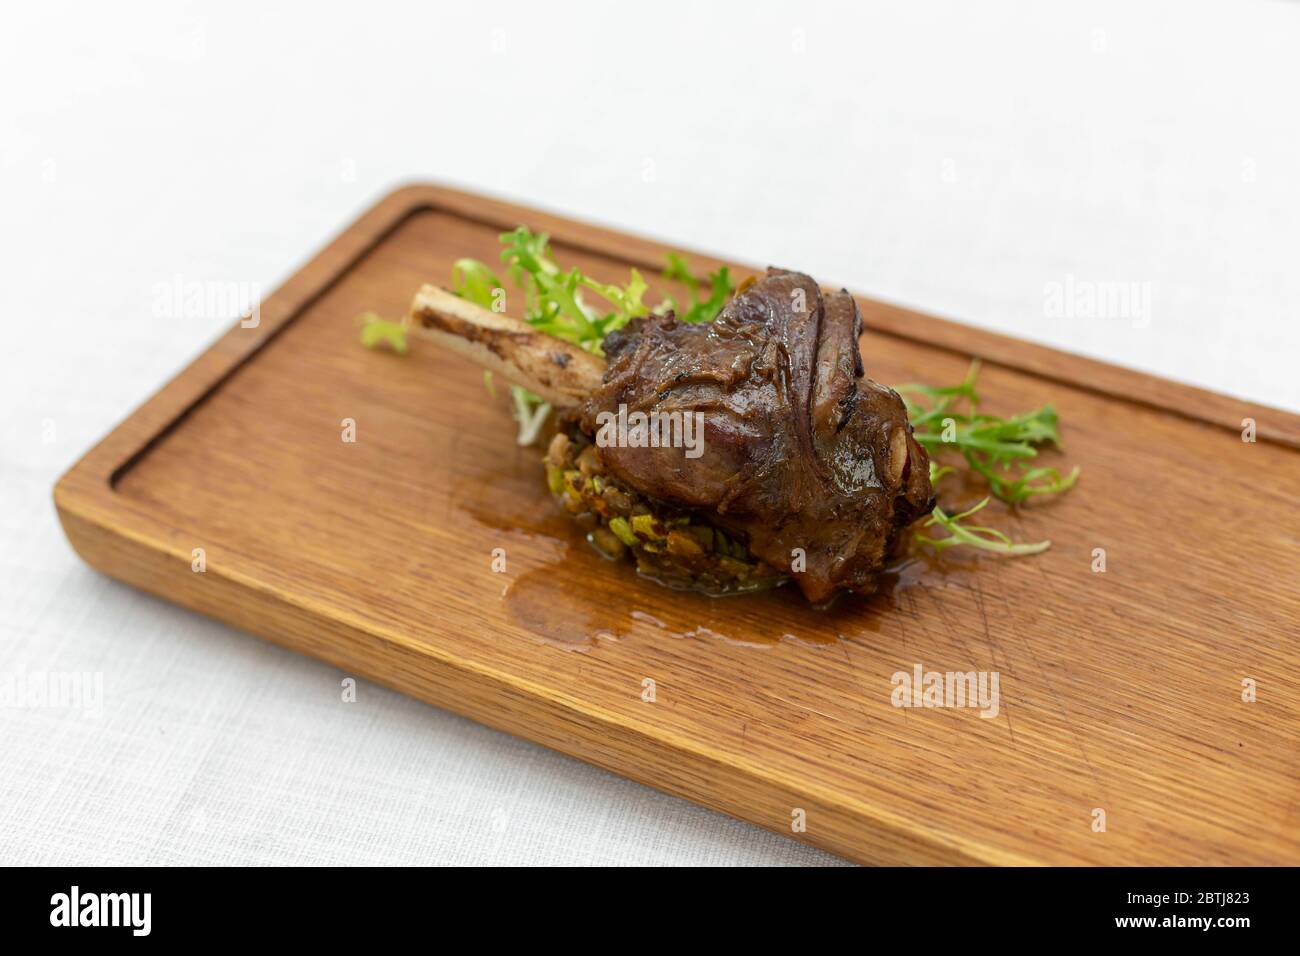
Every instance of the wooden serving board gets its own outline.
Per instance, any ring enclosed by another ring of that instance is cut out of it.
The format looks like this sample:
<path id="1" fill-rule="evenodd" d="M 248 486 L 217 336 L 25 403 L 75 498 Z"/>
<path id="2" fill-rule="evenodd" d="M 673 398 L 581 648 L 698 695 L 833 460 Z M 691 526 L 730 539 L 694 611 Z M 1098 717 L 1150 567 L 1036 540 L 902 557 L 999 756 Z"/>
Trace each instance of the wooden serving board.
<path id="1" fill-rule="evenodd" d="M 713 599 L 665 590 L 594 554 L 546 493 L 538 449 L 518 449 L 505 393 L 489 398 L 479 369 L 425 347 L 405 357 L 359 347 L 355 316 L 371 309 L 398 318 L 421 282 L 445 282 L 457 257 L 497 258 L 497 233 L 521 223 L 551 233 L 560 260 L 621 282 L 629 265 L 656 274 L 666 250 L 657 244 L 443 188 L 416 186 L 394 193 L 360 219 L 263 304 L 257 328 L 235 327 L 86 455 L 54 489 L 66 535 L 90 565 L 131 584 L 429 702 L 857 861 L 876 863 L 1300 864 L 1300 418 L 862 299 L 867 372 L 882 382 L 957 382 L 973 354 L 985 359 L 981 390 L 991 411 L 1006 413 L 1053 402 L 1063 422 L 1067 462 L 1083 466 L 1079 486 L 1061 499 L 991 516 L 1023 540 L 1054 539 L 1049 553 L 1027 559 L 961 558 L 908 566 L 878 595 L 814 613 L 788 588 L 765 596 Z M 971 708 L 895 708 L 892 674 L 996 671 L 1001 701 L 995 718 Z M 1242 419 L 1256 419 L 1259 441 L 1242 442 Z M 356 442 L 342 441 L 343 419 L 356 421 Z M 506 571 L 492 570 L 493 549 L 505 549 Z M 1106 572 L 1093 571 L 1096 548 L 1106 549 Z M 1255 681 L 1257 700 L 1243 701 L 1244 680 Z M 199 547 L 207 570 L 191 570 Z M 816 274 L 817 262 L 787 264 Z"/>

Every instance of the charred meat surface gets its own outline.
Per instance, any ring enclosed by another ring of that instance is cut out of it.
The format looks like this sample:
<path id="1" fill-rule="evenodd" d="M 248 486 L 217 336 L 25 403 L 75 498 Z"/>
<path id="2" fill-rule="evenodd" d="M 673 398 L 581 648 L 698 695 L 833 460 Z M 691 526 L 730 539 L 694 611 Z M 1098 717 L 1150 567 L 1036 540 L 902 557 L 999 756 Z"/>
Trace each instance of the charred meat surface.
<path id="1" fill-rule="evenodd" d="M 897 393 L 865 377 L 859 346 L 862 319 L 853 298 L 843 291 L 824 296 L 815 282 L 804 274 L 774 269 L 735 297 L 711 324 L 685 324 L 668 314 L 639 318 L 605 338 L 606 367 L 602 383 L 565 417 L 565 424 L 591 441 L 600 474 L 648 501 L 684 515 L 696 515 L 741 542 L 763 566 L 790 575 L 810 601 L 820 604 L 844 589 L 870 593 L 903 528 L 933 508 L 927 453 L 914 441 L 904 405 Z M 626 422 L 638 411 L 661 422 L 700 412 L 703 438 L 695 450 L 664 442 L 602 441 L 601 430 L 620 414 Z"/>

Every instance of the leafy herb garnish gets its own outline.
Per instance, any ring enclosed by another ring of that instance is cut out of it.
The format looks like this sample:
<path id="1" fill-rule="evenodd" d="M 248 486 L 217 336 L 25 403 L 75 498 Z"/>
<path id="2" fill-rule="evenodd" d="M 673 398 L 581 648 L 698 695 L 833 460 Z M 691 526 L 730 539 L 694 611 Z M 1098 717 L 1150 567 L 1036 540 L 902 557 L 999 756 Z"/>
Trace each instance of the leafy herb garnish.
<path id="1" fill-rule="evenodd" d="M 1063 492 L 1074 485 L 1080 472 L 1077 466 L 1064 476 L 1054 467 L 1029 467 L 1028 460 L 1037 457 L 1041 446 L 1061 447 L 1057 414 L 1050 405 L 1006 419 L 978 412 L 980 399 L 975 387 L 981 364 L 975 359 L 961 384 L 939 388 L 917 384 L 895 386 L 906 404 L 915 439 L 933 456 L 951 448 L 961 454 L 969 468 L 984 478 L 994 496 L 1014 506 L 1032 497 Z M 920 528 L 941 527 L 950 532 L 948 537 L 935 539 L 916 531 L 915 541 L 940 553 L 950 547 L 962 544 L 1005 555 L 1035 554 L 1050 548 L 1050 541 L 1017 545 L 1003 533 L 987 527 L 961 524 L 963 520 L 983 509 L 991 500 L 987 497 L 973 508 L 952 516 L 937 506 Z M 931 462 L 932 485 L 956 469 Z"/>
<path id="2" fill-rule="evenodd" d="M 708 276 L 708 294 L 706 298 L 700 298 L 700 281 L 694 276 L 684 256 L 671 252 L 667 256 L 668 263 L 662 275 L 666 279 L 681 282 L 688 290 L 689 304 L 683 309 L 672 296 L 667 297 L 666 301 L 681 320 L 688 323 L 711 322 L 723 308 L 735 289 L 725 266 Z"/>
<path id="3" fill-rule="evenodd" d="M 986 507 L 991 499 L 986 496 L 980 503 L 959 514 L 950 516 L 937 504 L 931 514 L 921 525 L 921 530 L 938 525 L 949 531 L 949 536 L 942 538 L 933 538 L 923 534 L 918 530 L 915 534 L 915 539 L 919 544 L 933 548 L 936 553 L 941 553 L 949 547 L 965 545 L 1007 556 L 1015 556 L 1041 553 L 1050 547 L 1050 541 L 1027 544 L 1015 544 L 1004 532 L 988 527 L 960 523 L 965 519 Z"/>
<path id="4" fill-rule="evenodd" d="M 1050 405 L 1008 419 L 979 413 L 979 397 L 975 387 L 981 364 L 974 360 L 966 377 L 959 385 L 940 388 L 916 384 L 894 386 L 904 399 L 917 442 L 932 454 L 948 449 L 958 450 L 971 468 L 985 478 L 995 496 L 1011 504 L 1018 504 L 1034 496 L 1059 493 L 1073 486 L 1079 474 L 1078 466 L 1065 476 L 1053 467 L 1029 468 L 1027 460 L 1037 457 L 1040 447 L 1047 445 L 1061 448 L 1057 414 Z M 912 395 L 928 398 L 929 405 L 920 404 Z"/>
<path id="5" fill-rule="evenodd" d="M 602 354 L 604 336 L 624 326 L 633 318 L 651 313 L 644 300 L 650 286 L 635 267 L 625 285 L 598 282 L 576 268 L 564 270 L 557 264 L 550 249 L 548 236 L 521 226 L 499 237 L 503 245 L 500 258 L 512 280 L 524 295 L 524 319 L 542 331 L 578 345 L 595 354 Z M 690 301 L 683 310 L 670 296 L 655 311 L 675 310 L 685 322 L 709 322 L 721 311 L 734 288 L 725 267 L 709 276 L 707 298 L 700 298 L 700 283 L 690 272 L 682 255 L 670 252 L 663 276 L 687 285 Z M 503 301 L 504 288 L 491 269 L 479 260 L 461 259 L 453 267 L 452 292 L 487 309 Z M 519 424 L 518 444 L 527 445 L 533 442 L 551 411 L 550 405 L 521 386 L 510 387 L 515 418 Z M 587 293 L 600 301 L 601 305 L 590 303 Z"/>
<path id="6" fill-rule="evenodd" d="M 963 545 L 1005 556 L 1016 556 L 1040 553 L 1050 547 L 1051 541 L 1023 544 L 1014 543 L 1005 533 L 990 527 L 961 523 L 966 519 L 985 508 L 990 503 L 991 497 L 987 496 L 976 505 L 958 514 L 949 515 L 938 504 L 914 533 L 914 539 L 918 545 L 931 548 L 938 555 L 952 547 Z M 932 485 L 937 486 L 939 479 L 955 471 L 951 466 L 940 466 L 931 460 L 930 475 Z M 926 528 L 941 527 L 949 532 L 948 537 L 934 538 L 922 533 Z"/>
<path id="7" fill-rule="evenodd" d="M 357 317 L 357 322 L 361 329 L 361 342 L 367 348 L 375 348 L 382 343 L 386 343 L 397 354 L 406 354 L 408 347 L 405 329 L 401 323 L 385 319 L 376 313 L 369 312 Z"/>

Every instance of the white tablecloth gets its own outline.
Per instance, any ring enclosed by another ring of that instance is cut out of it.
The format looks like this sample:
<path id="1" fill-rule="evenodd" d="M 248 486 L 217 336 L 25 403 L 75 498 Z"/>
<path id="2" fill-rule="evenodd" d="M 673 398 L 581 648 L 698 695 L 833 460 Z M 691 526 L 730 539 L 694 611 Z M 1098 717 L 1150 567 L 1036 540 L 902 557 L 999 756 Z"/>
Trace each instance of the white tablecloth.
<path id="1" fill-rule="evenodd" d="M 99 712 L 9 700 L 0 710 L 0 863 L 825 863 L 830 857 L 364 683 L 356 706 L 339 706 L 337 672 L 99 577 L 78 562 L 58 530 L 49 491 L 63 469 L 224 329 L 231 315 L 164 321 L 154 315 L 155 287 L 178 279 L 276 286 L 337 230 L 399 182 L 426 179 L 472 188 L 742 259 L 791 265 L 882 298 L 1299 411 L 1300 123 L 1300 6 L 1278 3 L 1043 3 L 753 4 L 717 13 L 697 2 L 627 8 L 592 3 L 561 16 L 558 3 L 371 4 L 331 17 L 315 4 L 294 12 L 231 2 L 50 10 L 36 3 L 8 11 L 0 45 L 0 317 L 0 673 L 11 687 L 37 685 L 46 673 L 103 675 Z M 1150 297 L 1146 317 L 1055 318 L 1044 297 L 1069 283 L 1127 283 Z"/>

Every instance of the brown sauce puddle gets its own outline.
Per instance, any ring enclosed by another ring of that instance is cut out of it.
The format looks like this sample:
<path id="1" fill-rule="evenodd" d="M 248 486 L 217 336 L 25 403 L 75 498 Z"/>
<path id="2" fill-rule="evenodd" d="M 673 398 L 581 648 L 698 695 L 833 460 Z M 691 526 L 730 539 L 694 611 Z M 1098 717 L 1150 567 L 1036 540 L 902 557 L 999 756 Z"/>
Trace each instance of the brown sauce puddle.
<path id="1" fill-rule="evenodd" d="M 515 468 L 494 474 L 484 471 L 456 484 L 449 509 L 492 531 L 548 539 L 557 558 L 510 575 L 502 597 L 512 621 L 545 642 L 565 650 L 586 651 L 635 633 L 663 639 L 720 641 L 739 646 L 770 647 L 790 643 L 813 647 L 832 646 L 856 633 L 881 631 L 882 619 L 896 610 L 901 596 L 936 568 L 925 558 L 905 558 L 881 575 L 878 591 L 872 596 L 843 595 L 824 610 L 811 607 L 793 585 L 757 592 L 720 597 L 669 588 L 639 575 L 630 561 L 605 559 L 588 543 L 579 525 L 557 509 L 541 486 L 540 469 L 525 455 L 515 458 Z"/>

